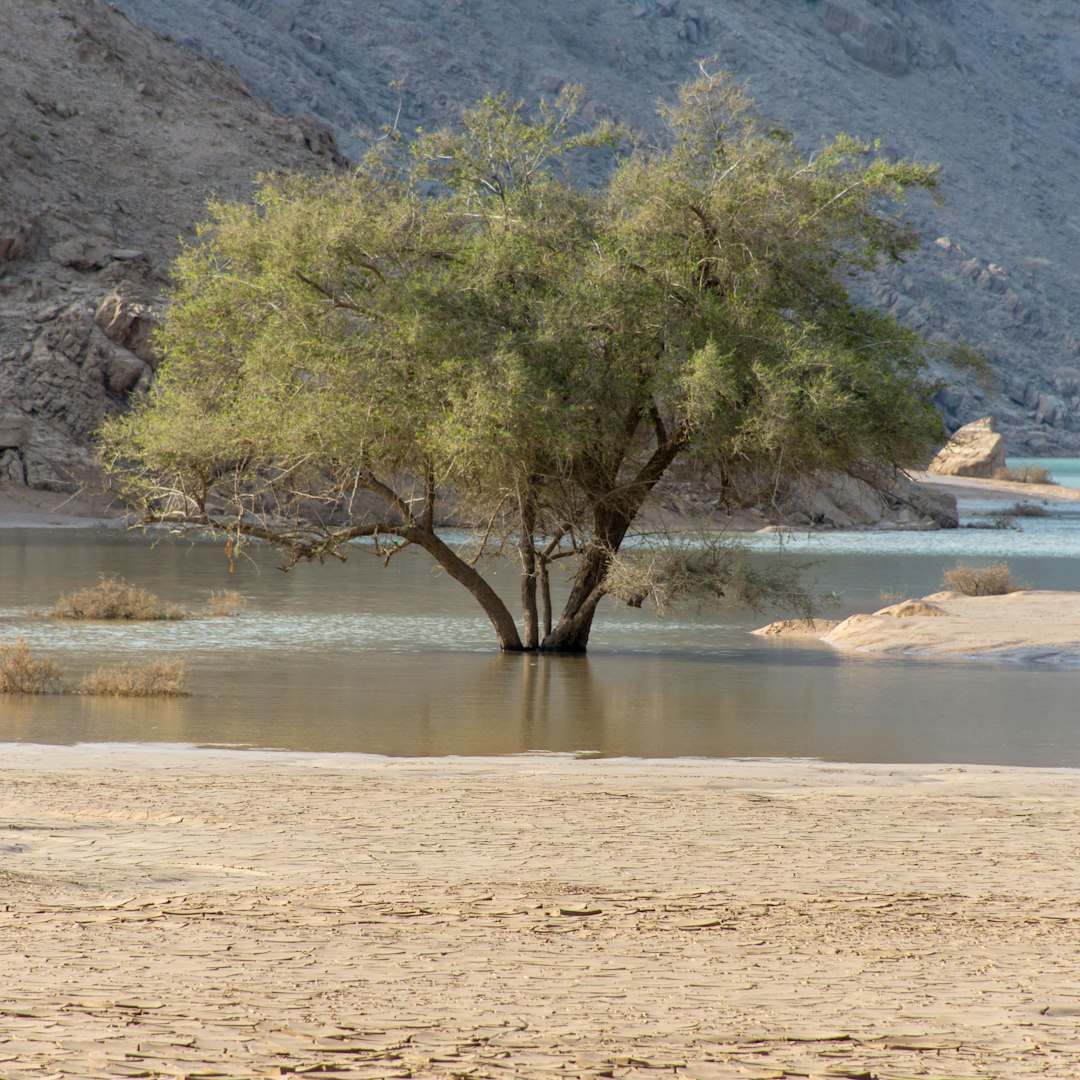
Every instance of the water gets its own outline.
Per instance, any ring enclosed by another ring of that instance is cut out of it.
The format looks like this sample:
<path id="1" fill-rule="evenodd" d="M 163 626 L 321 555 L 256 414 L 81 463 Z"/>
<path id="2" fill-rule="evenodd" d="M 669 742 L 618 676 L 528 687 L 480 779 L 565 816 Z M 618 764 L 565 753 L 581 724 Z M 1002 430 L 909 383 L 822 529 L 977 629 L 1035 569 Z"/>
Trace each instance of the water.
<path id="1" fill-rule="evenodd" d="M 302 565 L 282 575 L 271 552 L 256 550 L 231 573 L 220 542 L 160 541 L 112 531 L 0 530 L 0 642 L 23 636 L 35 651 L 54 657 L 73 679 L 101 664 L 181 654 L 189 664 L 191 698 L 172 700 L 0 696 L 0 742 L 140 742 L 416 755 L 488 755 L 539 751 L 646 757 L 783 757 L 876 762 L 969 762 L 1080 767 L 1080 667 L 998 662 L 915 661 L 843 656 L 811 644 L 758 639 L 747 632 L 769 618 L 735 611 L 691 613 L 664 620 L 628 608 L 602 607 L 587 657 L 502 656 L 494 650 L 491 628 L 462 588 L 434 570 L 422 552 L 404 551 L 387 568 L 360 550 L 344 564 Z M 807 577 L 839 598 L 835 616 L 875 609 L 889 598 L 922 595 L 939 588 L 942 571 L 959 561 L 1008 560 L 1016 577 L 1038 588 L 1080 589 L 1080 518 L 1024 519 L 1022 531 L 962 529 L 954 532 L 793 535 L 784 546 L 794 556 L 816 560 Z M 238 588 L 249 602 L 238 616 L 153 624 L 77 623 L 27 616 L 27 609 L 49 610 L 60 592 L 95 582 L 100 573 L 115 573 L 153 589 L 164 600 L 200 608 L 211 589 Z M 755 537 L 761 558 L 777 558 L 774 540 Z M 508 568 L 494 580 L 512 596 L 518 583 Z"/>
<path id="2" fill-rule="evenodd" d="M 1045 468 L 1049 473 L 1052 480 L 1061 486 L 1073 488 L 1080 488 L 1080 458 L 1056 458 L 1008 457 L 1007 462 L 1007 467 L 1018 470 L 1025 467 L 1038 467 Z"/>

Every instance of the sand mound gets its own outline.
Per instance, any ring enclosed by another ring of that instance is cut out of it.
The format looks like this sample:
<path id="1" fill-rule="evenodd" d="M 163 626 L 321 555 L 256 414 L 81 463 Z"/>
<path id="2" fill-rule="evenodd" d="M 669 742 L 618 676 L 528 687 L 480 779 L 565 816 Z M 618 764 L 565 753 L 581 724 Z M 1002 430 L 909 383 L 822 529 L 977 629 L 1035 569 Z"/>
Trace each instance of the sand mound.
<path id="1" fill-rule="evenodd" d="M 999 596 L 968 597 L 946 592 L 884 608 L 873 614 L 856 614 L 837 624 L 820 623 L 821 632 L 803 629 L 801 637 L 815 637 L 836 648 L 850 652 L 928 657 L 1012 659 L 1080 663 L 1080 593 L 1025 590 Z M 764 636 L 785 636 L 799 632 L 793 628 L 788 631 L 783 623 L 776 623 L 755 632 Z"/>

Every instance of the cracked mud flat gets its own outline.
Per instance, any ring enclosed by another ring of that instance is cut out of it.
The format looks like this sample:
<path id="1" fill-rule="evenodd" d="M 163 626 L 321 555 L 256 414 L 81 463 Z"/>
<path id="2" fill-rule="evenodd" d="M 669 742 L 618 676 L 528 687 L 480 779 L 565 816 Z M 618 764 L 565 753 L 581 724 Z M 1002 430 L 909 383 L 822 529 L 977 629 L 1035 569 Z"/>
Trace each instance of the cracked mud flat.
<path id="1" fill-rule="evenodd" d="M 21 746 L 0 751 L 0 1077 L 579 1077 L 1074 1077 L 1080 1073 L 1080 784 L 1072 771 L 972 767 L 827 765 L 808 762 L 598 761 L 535 756 L 512 759 L 389 759 L 161 749 Z"/>

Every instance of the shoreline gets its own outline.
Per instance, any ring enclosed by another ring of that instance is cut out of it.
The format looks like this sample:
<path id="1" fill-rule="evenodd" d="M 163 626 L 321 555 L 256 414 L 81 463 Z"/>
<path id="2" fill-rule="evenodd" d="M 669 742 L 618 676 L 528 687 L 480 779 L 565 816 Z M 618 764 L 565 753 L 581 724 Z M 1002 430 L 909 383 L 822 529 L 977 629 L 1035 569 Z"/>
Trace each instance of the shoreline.
<path id="1" fill-rule="evenodd" d="M 464 768 L 495 771 L 527 768 L 541 773 L 579 765 L 620 770 L 644 769 L 652 776 L 669 769 L 681 773 L 692 768 L 746 770 L 761 769 L 819 769 L 829 771 L 861 770 L 870 774 L 960 770 L 970 771 L 1052 773 L 1075 776 L 1080 772 L 1080 765 L 1048 765 L 966 760 L 868 760 L 864 761 L 810 756 L 715 756 L 693 755 L 650 757 L 585 750 L 556 751 L 536 750 L 483 754 L 399 754 L 350 750 L 309 750 L 189 743 L 149 742 L 94 742 L 48 743 L 27 741 L 0 741 L 0 755 L 73 754 L 79 767 L 107 758 L 111 764 L 124 754 L 158 756 L 172 760 L 189 755 L 196 761 L 217 758 L 230 762 L 290 767 L 312 762 L 340 764 L 343 768 L 389 766 L 431 770 Z"/>
<path id="2" fill-rule="evenodd" d="M 864 766 L 818 762 L 589 759 L 366 759 L 314 754 L 284 760 L 271 752 L 0 746 L 0 812 L 8 826 L 0 914 L 0 1075 L 16 1080 L 55 1074 L 158 1077 L 212 1073 L 233 1078 L 302 1074 L 354 1077 L 680 1077 L 691 1080 L 792 1076 L 1074 1077 L 1080 1067 L 1079 906 L 1074 887 L 1080 828 L 1080 789 L 1071 770 L 952 766 Z"/>
<path id="3" fill-rule="evenodd" d="M 18 486 L 6 481 L 0 481 L 0 528 L 123 528 L 128 524 L 124 513 L 118 512 L 112 496 L 101 492 L 58 493 Z M 960 504 L 965 500 L 1008 500 L 1074 502 L 1080 501 L 1080 488 L 961 477 L 941 476 L 924 471 L 909 471 L 906 475 L 919 486 L 954 497 Z M 735 534 L 769 532 L 790 526 L 762 525 L 760 517 L 753 511 L 738 511 L 717 526 Z M 691 520 L 664 510 L 653 510 L 653 515 L 659 524 L 677 529 L 695 526 Z M 838 531 L 874 531 L 873 526 L 864 530 L 852 529 Z"/>

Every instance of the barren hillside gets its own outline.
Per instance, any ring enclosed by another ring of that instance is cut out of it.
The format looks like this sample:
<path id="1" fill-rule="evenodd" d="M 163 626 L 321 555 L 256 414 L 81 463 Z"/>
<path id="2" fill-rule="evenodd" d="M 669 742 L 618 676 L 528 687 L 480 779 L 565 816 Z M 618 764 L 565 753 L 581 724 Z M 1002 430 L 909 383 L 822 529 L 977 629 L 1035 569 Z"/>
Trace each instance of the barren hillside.
<path id="1" fill-rule="evenodd" d="M 1080 267 L 1072 256 L 1080 237 L 1080 150 L 1074 133 L 1080 90 L 1080 8 L 1070 0 L 1018 4 L 1005 0 L 552 0 L 537 5 L 475 0 L 119 0 L 119 10 L 98 0 L 6 0 L 0 14 L 0 481 L 66 491 L 89 466 L 88 439 L 103 415 L 149 382 L 156 359 L 148 338 L 178 243 L 202 216 L 208 193 L 242 198 L 260 170 L 328 168 L 340 160 L 328 126 L 350 152 L 362 146 L 361 130 L 396 121 L 404 131 L 436 125 L 485 92 L 502 89 L 529 101 L 578 81 L 591 93 L 588 112 L 608 111 L 640 129 L 655 124 L 655 107 L 708 56 L 745 78 L 763 107 L 809 147 L 838 130 L 881 139 L 886 153 L 941 161 L 949 204 L 942 212 L 923 202 L 912 207 L 927 244 L 907 266 L 866 284 L 866 296 L 923 330 L 985 349 L 1000 378 L 991 388 L 959 375 L 939 397 L 952 426 L 993 410 L 1013 452 L 1080 452 Z M 256 94 L 294 117 L 286 120 Z"/>
<path id="2" fill-rule="evenodd" d="M 0 7 L 0 482 L 69 491 L 88 472 L 88 439 L 104 415 L 149 381 L 156 358 L 148 337 L 181 236 L 190 236 L 211 192 L 241 198 L 259 170 L 327 168 L 337 155 L 331 136 L 316 125 L 287 120 L 250 93 L 233 71 L 164 40 L 97 0 L 6 0 Z"/>
<path id="3" fill-rule="evenodd" d="M 953 426 L 993 409 L 1012 453 L 1080 450 L 1080 267 L 1073 255 L 1080 238 L 1080 148 L 1076 136 L 1080 86 L 1080 6 L 1072 0 L 609 0 L 546 0 L 541 5 L 491 0 L 119 0 L 118 6 L 183 43 L 236 66 L 252 88 L 292 115 L 314 115 L 333 128 L 347 150 L 361 145 L 355 132 L 397 120 L 404 131 L 435 125 L 484 92 L 505 89 L 527 101 L 554 92 L 567 80 L 585 84 L 594 104 L 641 128 L 655 123 L 654 103 L 694 74 L 698 58 L 710 56 L 745 79 L 763 107 L 812 148 L 822 136 L 842 130 L 881 140 L 886 152 L 942 162 L 949 206 L 942 212 L 923 204 L 913 207 L 927 244 L 908 267 L 867 287 L 873 299 L 925 331 L 968 340 L 988 354 L 1000 380 L 985 391 L 966 377 L 939 398 Z"/>

